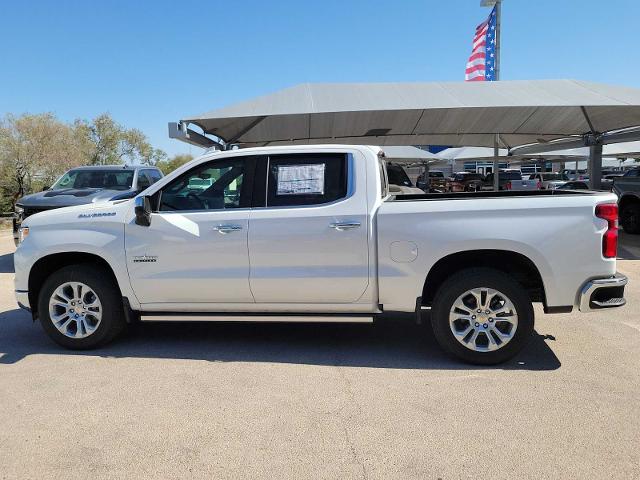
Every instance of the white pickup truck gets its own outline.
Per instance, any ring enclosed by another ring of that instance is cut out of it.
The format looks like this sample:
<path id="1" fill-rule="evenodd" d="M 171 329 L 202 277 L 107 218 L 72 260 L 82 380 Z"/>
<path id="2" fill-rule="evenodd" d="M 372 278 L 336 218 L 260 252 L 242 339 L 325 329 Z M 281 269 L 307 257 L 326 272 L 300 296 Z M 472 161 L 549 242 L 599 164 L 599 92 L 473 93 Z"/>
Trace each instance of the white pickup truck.
<path id="1" fill-rule="evenodd" d="M 542 302 L 547 314 L 623 306 L 626 277 L 616 274 L 617 208 L 614 194 L 564 191 L 450 193 L 394 196 L 389 193 L 383 152 L 379 147 L 322 145 L 253 148 L 207 153 L 170 174 L 133 199 L 63 208 L 32 215 L 21 225 L 21 242 L 15 254 L 15 288 L 18 304 L 32 312 L 56 343 L 79 350 L 106 344 L 134 321 L 261 321 L 370 322 L 383 312 L 416 312 L 430 308 L 433 332 L 444 349 L 471 363 L 494 364 L 510 358 L 522 349 L 534 329 L 533 302 Z"/>

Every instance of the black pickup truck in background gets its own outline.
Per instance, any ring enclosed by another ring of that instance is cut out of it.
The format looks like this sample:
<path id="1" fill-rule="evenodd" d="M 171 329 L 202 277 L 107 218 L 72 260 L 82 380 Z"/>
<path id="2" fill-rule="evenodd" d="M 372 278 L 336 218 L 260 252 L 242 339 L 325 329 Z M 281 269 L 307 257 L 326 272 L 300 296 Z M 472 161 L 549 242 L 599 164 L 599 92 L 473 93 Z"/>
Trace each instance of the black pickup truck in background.
<path id="1" fill-rule="evenodd" d="M 23 220 L 36 213 L 58 208 L 121 199 L 132 198 L 163 177 L 162 172 L 156 167 L 145 165 L 104 165 L 102 166 L 86 166 L 74 168 L 65 173 L 50 187 L 41 192 L 30 194 L 19 199 L 16 203 L 14 213 L 13 224 L 14 242 L 19 243 L 19 228 Z"/>
<path id="2" fill-rule="evenodd" d="M 613 180 L 613 192 L 618 195 L 619 214 L 620 224 L 626 233 L 633 234 L 640 234 L 640 167 L 627 171 L 624 175 Z"/>

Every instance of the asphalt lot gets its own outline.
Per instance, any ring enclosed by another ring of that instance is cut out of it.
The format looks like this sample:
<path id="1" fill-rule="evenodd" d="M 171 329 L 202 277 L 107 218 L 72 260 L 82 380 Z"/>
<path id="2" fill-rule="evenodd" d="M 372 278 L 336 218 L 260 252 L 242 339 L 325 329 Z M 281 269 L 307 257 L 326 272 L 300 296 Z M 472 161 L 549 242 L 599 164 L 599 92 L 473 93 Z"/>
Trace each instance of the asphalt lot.
<path id="1" fill-rule="evenodd" d="M 146 324 L 105 349 L 89 352 L 68 352 L 51 343 L 38 324 L 33 325 L 28 314 L 18 309 L 13 296 L 12 238 L 3 231 L 0 235 L 0 478 L 409 478 L 640 478 L 640 251 L 640 236 L 623 238 L 619 270 L 630 277 L 627 307 L 612 312 L 545 316 L 537 309 L 536 335 L 521 356 L 501 367 L 481 368 L 463 365 L 441 353 L 427 328 L 413 325 L 410 318 L 391 317 L 376 325 L 198 324 Z"/>

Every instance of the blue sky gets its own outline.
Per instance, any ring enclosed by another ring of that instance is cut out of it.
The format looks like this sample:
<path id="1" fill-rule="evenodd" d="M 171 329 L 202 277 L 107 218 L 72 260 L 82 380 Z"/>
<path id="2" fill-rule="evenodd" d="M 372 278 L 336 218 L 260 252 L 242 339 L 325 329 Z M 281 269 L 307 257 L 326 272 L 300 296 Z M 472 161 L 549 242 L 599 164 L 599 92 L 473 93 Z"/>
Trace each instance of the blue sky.
<path id="1" fill-rule="evenodd" d="M 202 150 L 167 138 L 167 122 L 303 82 L 462 81 L 475 27 L 490 11 L 479 6 L 480 0 L 312 1 L 273 0 L 269 1 L 102 1 L 98 2 L 57 0 L 18 2 L 4 1 L 0 15 L 0 113 L 53 112 L 62 119 L 91 118 L 106 111 L 125 126 L 141 128 L 155 145 L 171 154 Z M 503 0 L 502 79 L 574 78 L 640 87 L 639 64 L 640 0 L 595 1 L 591 0 Z"/>

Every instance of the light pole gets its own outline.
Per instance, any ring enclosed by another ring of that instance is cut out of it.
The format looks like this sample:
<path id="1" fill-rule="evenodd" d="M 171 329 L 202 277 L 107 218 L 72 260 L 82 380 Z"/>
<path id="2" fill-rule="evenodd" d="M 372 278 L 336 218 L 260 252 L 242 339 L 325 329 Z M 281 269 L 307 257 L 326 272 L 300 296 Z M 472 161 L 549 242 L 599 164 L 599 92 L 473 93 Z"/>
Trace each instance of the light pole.
<path id="1" fill-rule="evenodd" d="M 501 6 L 502 0 L 481 0 L 480 6 L 493 8 L 495 5 L 496 21 L 496 28 L 495 37 L 496 41 L 495 56 L 495 80 L 500 81 L 500 57 L 501 49 L 500 45 L 501 41 Z M 494 159 L 493 163 L 494 181 L 493 187 L 495 191 L 499 191 L 499 135 L 495 133 L 494 146 Z"/>

